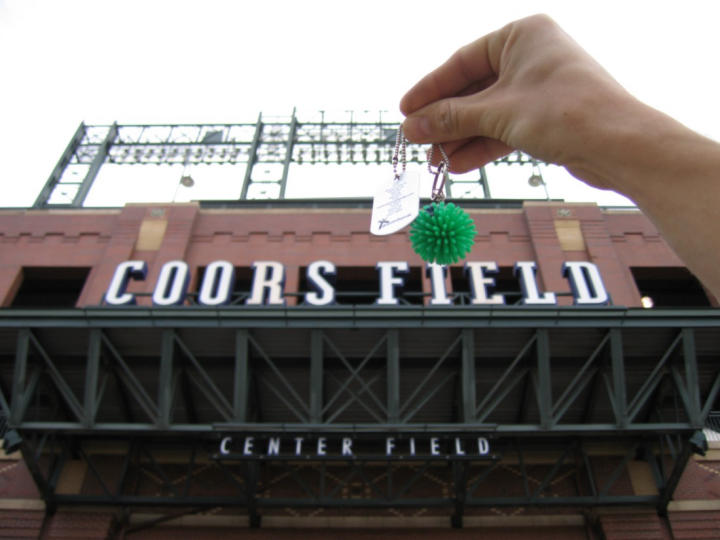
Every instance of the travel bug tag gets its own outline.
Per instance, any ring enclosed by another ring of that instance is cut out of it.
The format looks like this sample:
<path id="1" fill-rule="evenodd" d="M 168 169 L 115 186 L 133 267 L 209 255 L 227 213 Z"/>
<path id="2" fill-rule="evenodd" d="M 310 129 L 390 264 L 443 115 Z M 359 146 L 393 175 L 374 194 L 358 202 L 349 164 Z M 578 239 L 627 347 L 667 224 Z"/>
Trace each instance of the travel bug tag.
<path id="1" fill-rule="evenodd" d="M 387 235 L 397 232 L 414 221 L 419 211 L 419 187 L 420 181 L 419 174 L 407 171 L 406 147 L 407 142 L 400 127 L 397 132 L 395 147 L 392 158 L 393 176 L 380 184 L 377 189 L 374 197 L 371 218 L 370 232 L 375 235 Z M 402 167 L 402 172 L 398 172 L 398 165 L 401 161 Z"/>
<path id="2" fill-rule="evenodd" d="M 419 174 L 412 171 L 405 171 L 395 177 L 381 183 L 373 199 L 370 232 L 376 235 L 387 235 L 397 232 L 414 221 L 419 211 Z"/>

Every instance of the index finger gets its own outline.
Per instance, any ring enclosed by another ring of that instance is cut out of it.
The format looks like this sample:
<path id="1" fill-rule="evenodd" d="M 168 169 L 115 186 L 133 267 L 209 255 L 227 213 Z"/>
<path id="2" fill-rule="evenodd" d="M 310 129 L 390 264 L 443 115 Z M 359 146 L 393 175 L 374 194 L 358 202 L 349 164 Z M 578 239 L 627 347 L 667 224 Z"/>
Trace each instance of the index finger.
<path id="1" fill-rule="evenodd" d="M 412 89 L 405 94 L 400 103 L 400 109 L 403 114 L 408 115 L 430 103 L 445 98 L 456 96 L 472 85 L 485 80 L 496 78 L 498 69 L 498 58 L 494 58 L 497 53 L 494 46 L 498 37 L 506 28 L 487 35 L 459 49 L 443 64 L 420 80 Z"/>

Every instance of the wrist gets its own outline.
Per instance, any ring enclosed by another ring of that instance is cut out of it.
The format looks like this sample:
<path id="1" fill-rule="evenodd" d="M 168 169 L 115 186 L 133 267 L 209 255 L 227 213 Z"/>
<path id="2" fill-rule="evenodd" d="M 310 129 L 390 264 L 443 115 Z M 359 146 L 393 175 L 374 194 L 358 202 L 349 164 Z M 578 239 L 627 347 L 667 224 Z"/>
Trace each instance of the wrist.
<path id="1" fill-rule="evenodd" d="M 716 143 L 697 134 L 675 120 L 628 95 L 623 98 L 608 102 L 611 107 L 597 111 L 595 124 L 586 126 L 593 132 L 585 139 L 580 159 L 568 164 L 568 169 L 578 177 L 599 188 L 614 190 L 627 196 L 640 205 L 660 190 L 688 189 L 688 183 L 699 176 L 692 171 L 696 167 L 704 171 L 707 164 L 702 161 L 717 157 L 718 147 Z"/>

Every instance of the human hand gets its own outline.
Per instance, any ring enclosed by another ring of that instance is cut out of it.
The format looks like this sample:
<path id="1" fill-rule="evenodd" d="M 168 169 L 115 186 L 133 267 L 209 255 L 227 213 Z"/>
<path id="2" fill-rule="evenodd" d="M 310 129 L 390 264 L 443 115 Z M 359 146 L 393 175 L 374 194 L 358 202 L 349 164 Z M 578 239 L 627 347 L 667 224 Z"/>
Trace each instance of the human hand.
<path id="1" fill-rule="evenodd" d="M 465 172 L 481 166 L 516 149 L 522 150 L 541 160 L 566 166 L 574 175 L 599 187 L 612 187 L 612 179 L 605 175 L 600 160 L 612 147 L 613 133 L 640 104 L 629 94 L 548 16 L 536 15 L 510 24 L 460 49 L 445 63 L 418 82 L 401 100 L 400 109 L 407 117 L 402 127 L 408 140 L 419 143 L 441 143 L 450 157 L 453 172 Z"/>

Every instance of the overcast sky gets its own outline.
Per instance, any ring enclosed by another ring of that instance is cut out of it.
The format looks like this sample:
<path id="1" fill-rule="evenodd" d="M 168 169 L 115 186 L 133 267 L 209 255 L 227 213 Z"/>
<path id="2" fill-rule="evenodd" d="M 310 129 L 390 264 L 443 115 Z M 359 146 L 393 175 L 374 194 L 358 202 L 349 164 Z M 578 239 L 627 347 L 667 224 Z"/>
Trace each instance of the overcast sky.
<path id="1" fill-rule="evenodd" d="M 498 2 L 480 1 L 276 1 L 66 1 L 0 0 L 0 160 L 1 206 L 31 205 L 79 123 L 157 123 L 254 121 L 258 112 L 288 116 L 294 107 L 308 116 L 318 110 L 384 110 L 395 116 L 400 97 L 420 77 L 446 59 L 457 48 L 512 20 L 541 11 L 554 17 L 632 93 L 706 135 L 720 141 L 720 78 L 717 67 L 720 48 L 720 1 L 510 1 Z"/>

